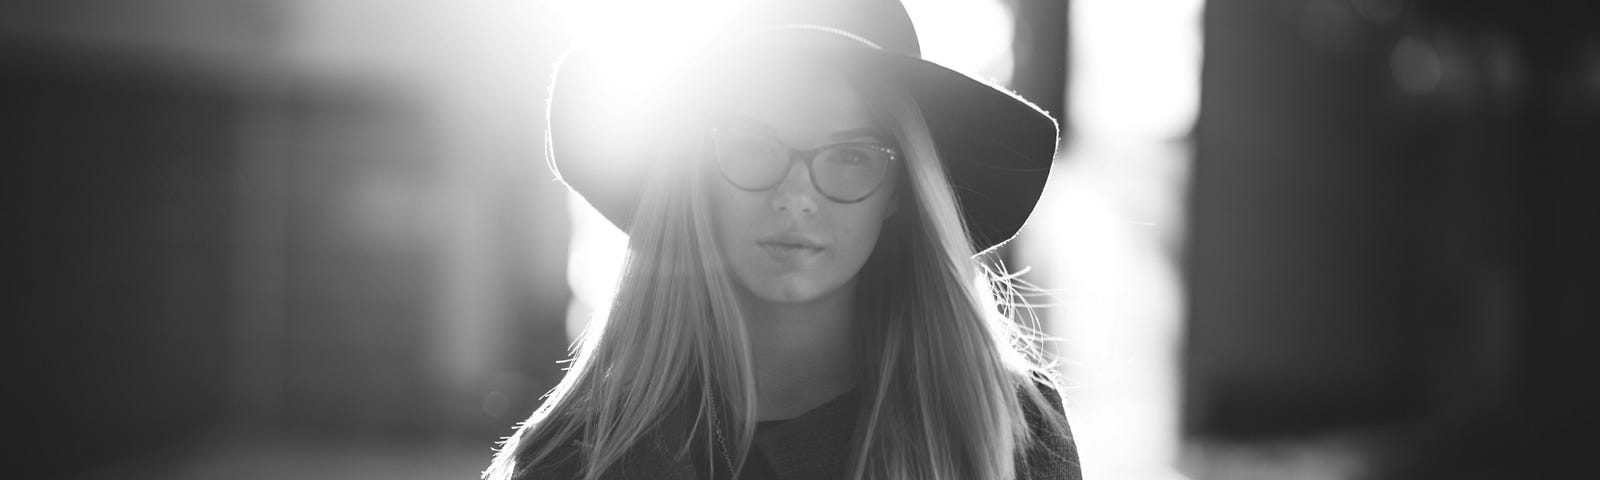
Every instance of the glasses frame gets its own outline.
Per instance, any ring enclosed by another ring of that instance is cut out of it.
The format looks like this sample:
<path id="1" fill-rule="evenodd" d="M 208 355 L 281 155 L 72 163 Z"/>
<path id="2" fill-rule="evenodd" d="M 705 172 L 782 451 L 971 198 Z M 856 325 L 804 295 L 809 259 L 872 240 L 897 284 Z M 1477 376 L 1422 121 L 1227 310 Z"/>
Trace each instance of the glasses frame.
<path id="1" fill-rule="evenodd" d="M 807 150 L 796 149 L 770 136 L 735 127 L 711 127 L 710 132 L 711 152 L 718 171 L 729 184 L 744 191 L 755 192 L 768 191 L 782 184 L 796 164 L 805 163 L 812 188 L 830 200 L 842 204 L 851 204 L 863 201 L 871 197 L 880 189 L 890 176 L 894 162 L 900 161 L 901 155 L 897 148 L 871 142 L 841 142 Z M 718 146 L 720 136 L 724 130 L 739 130 L 745 133 L 759 136 L 787 150 L 789 163 L 781 175 L 776 176 L 776 180 L 769 185 L 754 188 L 742 186 L 731 177 L 724 166 Z M 844 199 L 836 197 L 823 189 L 817 181 L 815 162 L 823 152 L 833 149 L 854 146 L 866 147 L 888 154 L 888 160 L 878 181 L 872 188 L 858 198 L 852 199 Z"/>

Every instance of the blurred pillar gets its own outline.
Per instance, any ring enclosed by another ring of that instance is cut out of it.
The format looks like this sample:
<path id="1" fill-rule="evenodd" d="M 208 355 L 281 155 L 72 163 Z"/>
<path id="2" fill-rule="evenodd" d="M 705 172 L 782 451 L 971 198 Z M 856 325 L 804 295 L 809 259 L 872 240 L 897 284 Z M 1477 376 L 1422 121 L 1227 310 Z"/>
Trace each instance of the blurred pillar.
<path id="1" fill-rule="evenodd" d="M 1183 231 L 1181 204 L 1189 162 L 1185 141 L 1196 110 L 1199 58 L 1198 1 L 1134 2 L 1079 0 L 1070 3 L 1069 28 L 1071 78 L 1058 84 L 1067 139 L 1046 191 L 1017 247 L 1019 264 L 1035 270 L 1024 278 L 1045 288 L 1048 294 L 1035 298 L 1049 333 L 1064 339 L 1054 350 L 1064 359 L 1062 371 L 1071 387 L 1065 394 L 1087 477 L 1161 479 L 1178 477 L 1173 468 L 1178 449 L 1176 347 L 1182 330 L 1176 258 Z"/>
<path id="2" fill-rule="evenodd" d="M 1018 94 L 1048 112 L 1059 124 L 1064 136 L 1072 131 L 1067 111 L 1067 84 L 1069 77 L 1068 54 L 1070 48 L 1068 2 L 1061 0 L 1014 0 L 1015 23 L 1011 54 L 1015 60 L 1010 86 Z"/>

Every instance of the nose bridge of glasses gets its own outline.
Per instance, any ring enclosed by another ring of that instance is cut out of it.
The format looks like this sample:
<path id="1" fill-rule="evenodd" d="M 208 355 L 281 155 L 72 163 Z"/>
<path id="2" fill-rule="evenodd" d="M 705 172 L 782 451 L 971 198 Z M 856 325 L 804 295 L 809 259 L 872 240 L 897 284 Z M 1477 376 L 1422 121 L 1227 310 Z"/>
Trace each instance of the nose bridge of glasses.
<path id="1" fill-rule="evenodd" d="M 779 186 L 783 190 L 787 191 L 797 188 L 801 191 L 817 193 L 814 178 L 813 162 L 821 150 L 801 150 L 786 146 L 787 150 L 787 160 L 784 175 Z"/>
<path id="2" fill-rule="evenodd" d="M 772 208 L 777 211 L 808 214 L 816 210 L 822 193 L 816 187 L 807 161 L 802 152 L 790 149 L 787 156 L 789 161 L 785 163 L 785 173 L 768 193 Z"/>

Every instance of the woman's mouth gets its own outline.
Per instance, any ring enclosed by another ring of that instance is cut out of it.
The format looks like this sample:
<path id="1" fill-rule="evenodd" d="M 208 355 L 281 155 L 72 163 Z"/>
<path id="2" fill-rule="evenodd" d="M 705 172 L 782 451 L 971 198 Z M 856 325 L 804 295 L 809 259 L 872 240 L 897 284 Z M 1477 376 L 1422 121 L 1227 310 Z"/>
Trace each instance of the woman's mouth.
<path id="1" fill-rule="evenodd" d="M 812 247 L 792 244 L 770 243 L 763 242 L 758 244 L 770 259 L 780 264 L 795 266 L 802 264 L 820 254 L 822 249 L 818 247 Z"/>
<path id="2" fill-rule="evenodd" d="M 810 252 L 820 252 L 823 248 L 803 244 L 791 243 L 769 242 L 760 242 L 757 244 L 768 250 Z"/>
<path id="3" fill-rule="evenodd" d="M 809 259 L 821 253 L 824 248 L 815 241 L 795 235 L 776 235 L 756 242 L 769 257 L 778 262 L 788 264 L 796 264 Z"/>

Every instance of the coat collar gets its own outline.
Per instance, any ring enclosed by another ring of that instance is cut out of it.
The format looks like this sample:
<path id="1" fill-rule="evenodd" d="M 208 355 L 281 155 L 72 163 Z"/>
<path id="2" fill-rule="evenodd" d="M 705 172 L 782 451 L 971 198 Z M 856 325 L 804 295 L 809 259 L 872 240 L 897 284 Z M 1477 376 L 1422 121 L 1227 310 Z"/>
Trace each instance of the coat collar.
<path id="1" fill-rule="evenodd" d="M 755 445 L 767 458 L 778 480 L 843 479 L 853 446 L 854 430 L 859 410 L 859 395 L 857 389 L 852 389 L 810 411 L 758 434 L 754 440 Z"/>
<path id="2" fill-rule="evenodd" d="M 843 478 L 854 442 L 854 428 L 860 409 L 860 390 L 852 390 L 795 418 L 756 434 L 755 445 L 768 459 L 778 480 L 806 480 Z M 604 480 L 632 480 L 644 478 L 670 480 L 702 480 L 693 462 L 694 455 L 676 455 L 683 448 L 680 442 L 666 440 L 686 438 L 688 420 L 679 414 L 663 420 L 656 433 L 637 446 L 619 463 L 602 475 Z M 1028 403 L 1024 402 L 1028 423 L 1039 437 L 1031 448 L 1017 459 L 1018 478 L 1030 480 L 1078 480 L 1082 478 L 1074 439 L 1070 430 L 1056 431 L 1048 427 L 1044 414 Z M 570 461 L 542 470 L 536 467 L 532 478 L 577 478 L 578 464 Z M 1059 414 L 1063 413 L 1060 394 L 1045 384 L 1040 384 L 1041 391 Z"/>
<path id="3" fill-rule="evenodd" d="M 765 456 L 778 480 L 807 480 L 840 478 L 844 475 L 854 439 L 854 428 L 859 410 L 859 392 L 853 389 L 796 417 L 757 433 L 753 447 Z M 680 416 L 663 423 L 659 432 L 633 452 L 616 468 L 610 469 L 604 479 L 659 478 L 669 480 L 702 480 L 695 467 L 693 454 L 678 455 L 683 446 L 667 439 L 684 438 L 690 426 L 687 418 Z"/>

